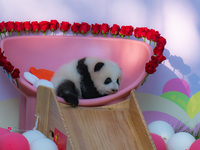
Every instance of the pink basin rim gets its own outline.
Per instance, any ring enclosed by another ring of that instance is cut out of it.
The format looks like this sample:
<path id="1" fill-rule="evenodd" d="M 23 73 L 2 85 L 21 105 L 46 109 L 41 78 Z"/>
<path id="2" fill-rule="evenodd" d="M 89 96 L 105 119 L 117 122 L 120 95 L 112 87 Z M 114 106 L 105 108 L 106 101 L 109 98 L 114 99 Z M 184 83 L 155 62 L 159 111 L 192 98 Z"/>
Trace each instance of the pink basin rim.
<path id="1" fill-rule="evenodd" d="M 131 83 L 125 87 L 123 87 L 115 94 L 99 98 L 93 99 L 80 99 L 79 101 L 79 105 L 82 106 L 94 106 L 107 104 L 114 101 L 119 100 L 125 99 L 129 94 L 129 92 L 133 89 L 137 88 L 144 79 L 147 74 L 146 74 L 144 66 L 148 61 L 153 54 L 152 48 L 147 44 L 144 42 L 134 40 L 126 39 L 113 38 L 97 37 L 93 37 L 71 36 L 22 36 L 20 37 L 14 37 L 8 38 L 1 40 L 1 48 L 5 51 L 5 55 L 6 55 L 9 61 L 14 62 L 13 65 L 17 67 L 21 70 L 24 70 L 20 68 L 22 67 L 24 63 L 29 63 L 27 62 L 22 62 L 20 66 L 17 62 L 15 65 L 15 59 L 17 54 L 20 55 L 24 55 L 22 54 L 24 53 L 20 54 L 20 48 L 22 49 L 19 44 L 18 42 L 22 42 L 21 45 L 24 45 L 23 40 L 24 42 L 28 42 L 32 41 L 35 42 L 39 42 L 39 40 L 50 41 L 54 40 L 58 42 L 59 42 L 60 40 L 62 45 L 65 41 L 69 40 L 82 43 L 87 42 L 89 46 L 93 46 L 93 48 L 98 49 L 99 44 L 96 48 L 92 43 L 96 43 L 100 42 L 101 45 L 105 43 L 106 48 L 110 46 L 110 49 L 108 48 L 110 52 L 115 48 L 117 49 L 118 45 L 124 48 L 122 51 L 126 52 L 126 49 L 130 49 L 133 44 L 137 45 L 137 51 L 140 51 L 139 46 L 147 54 L 143 55 L 147 58 L 142 58 L 140 59 L 144 59 L 143 66 L 138 72 L 141 74 L 136 76 L 138 77 Z M 18 90 L 27 96 L 36 96 L 37 89 L 30 84 L 24 79 L 23 74 L 24 71 L 20 73 L 21 76 L 18 81 L 19 83 L 19 88 Z M 108 51 L 104 52 L 106 53 L 98 52 L 92 55 L 98 56 L 100 53 L 100 57 L 112 58 L 113 53 L 109 54 L 109 56 L 105 55 Z M 126 74 L 128 79 L 122 79 L 129 83 L 129 79 L 133 77 L 134 79 L 134 74 L 130 77 L 130 72 L 125 74 L 126 77 Z M 62 98 L 58 97 L 59 102 L 66 103 Z M 11 52 L 7 52 L 7 49 L 11 49 L 9 51 L 13 50 L 12 52 L 15 57 L 11 56 Z M 80 56 L 83 55 L 83 56 L 88 54 L 84 54 L 85 49 L 83 47 L 83 54 L 79 54 Z M 117 60 L 118 59 L 123 59 L 120 57 L 121 58 L 113 58 L 116 62 Z M 10 45 L 7 45 L 11 43 L 13 43 L 14 48 Z M 126 57 L 131 56 L 131 53 L 126 55 Z M 127 60 L 128 63 L 128 58 L 122 58 Z M 19 46 L 19 49 L 15 46 Z M 19 51 L 15 53 L 14 51 L 18 51 L 17 50 Z M 47 68 L 42 68 L 45 69 L 49 69 Z M 36 60 L 37 62 L 37 58 L 35 58 Z M 29 67 L 31 67 L 31 63 Z M 51 69 L 54 71 L 56 70 Z M 116 51 L 119 52 L 119 50 Z M 16 41 L 15 43 L 13 42 Z M 123 67 L 122 70 L 124 69 Z"/>

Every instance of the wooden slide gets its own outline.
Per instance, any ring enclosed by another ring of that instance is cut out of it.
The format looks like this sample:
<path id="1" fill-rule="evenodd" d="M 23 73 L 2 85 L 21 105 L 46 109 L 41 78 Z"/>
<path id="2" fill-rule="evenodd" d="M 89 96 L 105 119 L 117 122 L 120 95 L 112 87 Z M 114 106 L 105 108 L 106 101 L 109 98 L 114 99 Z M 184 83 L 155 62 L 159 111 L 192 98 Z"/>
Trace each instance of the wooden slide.
<path id="1" fill-rule="evenodd" d="M 74 108 L 68 105 L 57 102 L 57 98 L 53 89 L 42 86 L 39 86 L 37 92 L 36 113 L 39 117 L 38 130 L 45 134 L 48 138 L 52 138 L 52 136 L 55 136 L 55 129 L 66 136 L 66 150 L 152 150 L 156 149 L 141 111 L 135 96 L 134 91 L 132 91 L 129 98 L 119 103 L 107 106 L 99 107 L 80 107 Z"/>

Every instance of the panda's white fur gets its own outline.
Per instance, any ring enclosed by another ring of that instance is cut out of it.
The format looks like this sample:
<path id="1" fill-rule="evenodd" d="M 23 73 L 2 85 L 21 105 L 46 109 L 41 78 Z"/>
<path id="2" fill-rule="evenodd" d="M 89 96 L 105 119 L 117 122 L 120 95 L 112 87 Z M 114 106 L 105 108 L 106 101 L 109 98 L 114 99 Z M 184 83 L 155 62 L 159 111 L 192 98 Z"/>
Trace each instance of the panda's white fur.
<path id="1" fill-rule="evenodd" d="M 55 88 L 57 95 L 64 98 L 67 102 L 71 103 L 74 107 L 78 105 L 78 98 L 95 98 L 115 93 L 118 91 L 122 76 L 122 71 L 120 67 L 114 62 L 109 60 L 97 58 L 95 57 L 86 57 L 81 59 L 75 60 L 67 64 L 65 64 L 58 69 L 51 80 Z"/>
<path id="2" fill-rule="evenodd" d="M 62 80 L 66 80 L 66 79 L 74 82 L 75 86 L 80 90 L 80 79 L 81 77 L 79 73 L 78 74 L 76 67 L 77 69 L 78 62 L 79 61 L 75 60 L 71 62 L 63 65 L 57 70 L 51 80 L 54 86 L 55 90 L 57 90 L 58 86 L 64 81 Z M 79 96 L 81 95 L 80 93 Z"/>

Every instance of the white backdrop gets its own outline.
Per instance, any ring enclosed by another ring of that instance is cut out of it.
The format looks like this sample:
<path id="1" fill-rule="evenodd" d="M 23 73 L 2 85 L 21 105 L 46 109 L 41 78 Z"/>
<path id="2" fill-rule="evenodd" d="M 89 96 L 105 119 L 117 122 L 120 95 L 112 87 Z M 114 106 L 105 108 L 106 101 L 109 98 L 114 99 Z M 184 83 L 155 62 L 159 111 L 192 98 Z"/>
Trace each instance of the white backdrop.
<path id="1" fill-rule="evenodd" d="M 189 84 L 191 92 L 191 96 L 199 91 L 200 91 L 200 41 L 200 0 L 194 0 L 191 1 L 187 0 L 131 0 L 0 0 L 0 21 L 41 21 L 45 20 L 49 21 L 55 19 L 59 21 L 69 21 L 70 23 L 77 22 L 86 22 L 90 24 L 95 23 L 103 24 L 102 23 L 125 25 L 131 25 L 135 27 L 145 27 L 152 28 L 159 31 L 167 40 L 166 48 L 164 53 L 167 59 L 158 69 L 158 70 L 155 74 L 150 76 L 145 84 L 138 91 L 161 96 L 163 87 L 166 83 L 168 81 L 174 78 L 179 78 L 184 80 Z M 18 97 L 18 93 L 10 85 L 8 80 L 5 80 L 3 72 L 0 70 L 0 101 L 13 97 L 13 98 Z M 6 96 L 10 93 L 10 96 Z"/>

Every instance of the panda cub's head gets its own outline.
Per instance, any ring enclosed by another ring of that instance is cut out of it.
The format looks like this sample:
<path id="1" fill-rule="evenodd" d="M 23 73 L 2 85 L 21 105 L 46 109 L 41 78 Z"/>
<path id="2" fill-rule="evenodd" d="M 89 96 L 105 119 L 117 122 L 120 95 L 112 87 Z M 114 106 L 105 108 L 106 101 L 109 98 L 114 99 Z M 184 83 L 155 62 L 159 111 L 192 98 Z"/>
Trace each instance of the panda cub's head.
<path id="1" fill-rule="evenodd" d="M 116 93 L 119 89 L 119 84 L 120 86 L 122 75 L 122 71 L 120 67 L 115 63 L 109 60 L 105 60 L 93 58 L 89 58 L 91 59 L 86 59 L 86 63 L 88 67 L 88 70 L 90 73 L 92 81 L 93 79 L 94 85 L 99 93 L 103 95 L 107 95 Z"/>

